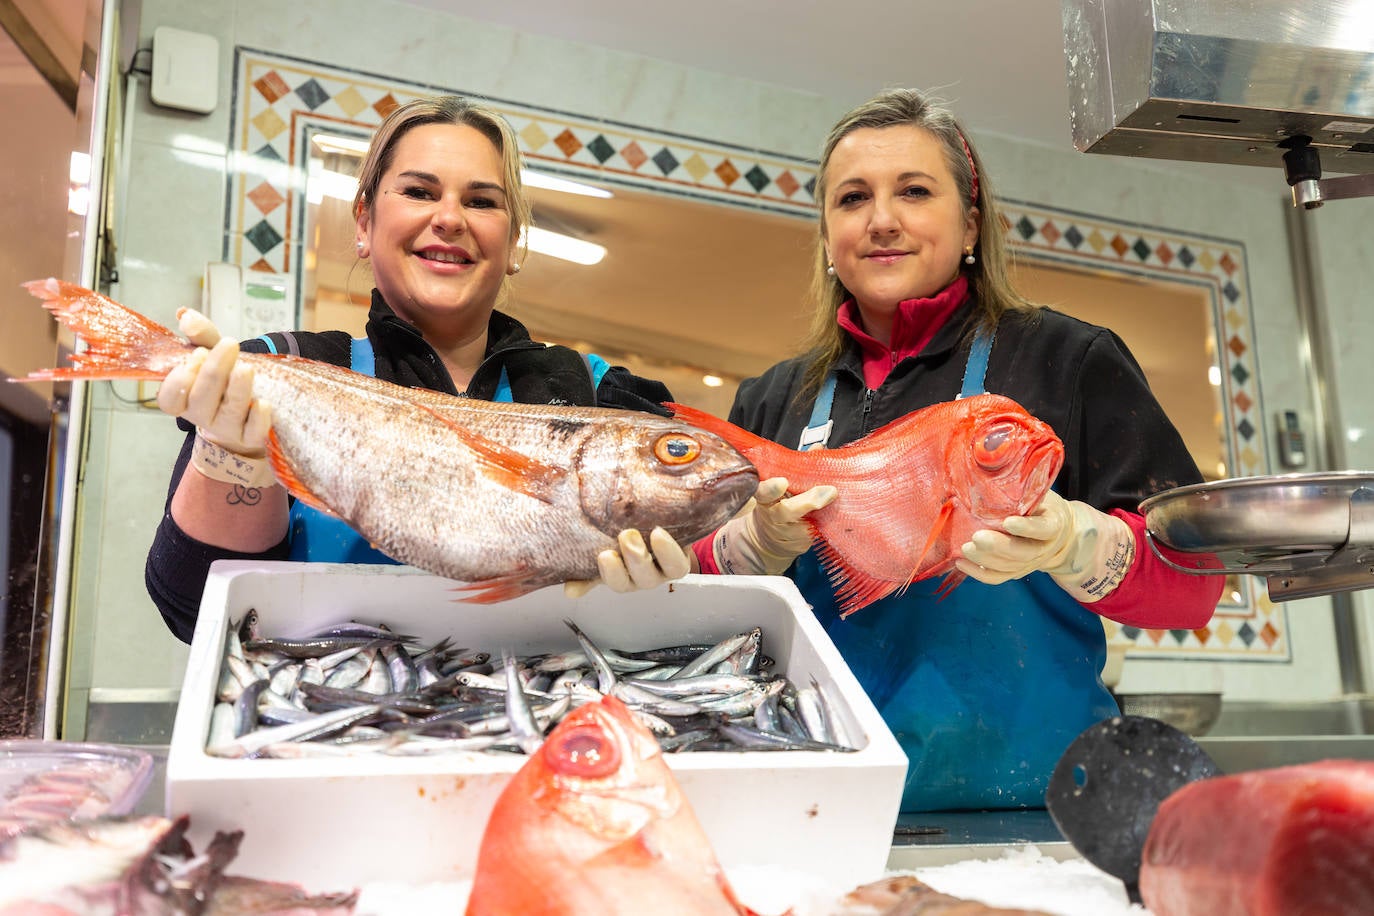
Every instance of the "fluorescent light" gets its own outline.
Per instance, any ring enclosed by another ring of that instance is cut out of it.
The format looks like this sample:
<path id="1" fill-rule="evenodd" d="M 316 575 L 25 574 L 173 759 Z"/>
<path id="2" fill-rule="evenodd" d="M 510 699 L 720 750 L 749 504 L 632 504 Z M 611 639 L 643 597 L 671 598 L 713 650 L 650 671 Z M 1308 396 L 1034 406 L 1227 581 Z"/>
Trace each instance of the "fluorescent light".
<path id="1" fill-rule="evenodd" d="M 89 210 L 91 191 L 86 185 L 69 189 L 69 200 L 68 207 L 69 213 L 78 216 L 86 216 Z"/>
<path id="2" fill-rule="evenodd" d="M 522 182 L 529 186 L 566 193 L 605 199 L 612 198 L 613 194 L 608 190 L 574 181 L 547 173 L 528 169 L 522 169 Z"/>
<path id="3" fill-rule="evenodd" d="M 309 203 L 316 204 L 320 203 L 325 195 L 351 203 L 355 197 L 358 183 L 356 178 L 347 174 L 324 168 L 319 165 L 319 160 L 312 160 L 307 182 L 307 195 Z"/>
<path id="4" fill-rule="evenodd" d="M 83 185 L 89 183 L 91 175 L 91 162 L 90 155 L 84 152 L 74 151 L 71 155 L 69 167 L 70 184 Z"/>
<path id="5" fill-rule="evenodd" d="M 717 376 L 708 374 L 703 376 L 702 381 L 703 385 L 710 387 L 721 387 L 723 384 L 723 380 Z"/>
<path id="6" fill-rule="evenodd" d="M 361 156 L 366 154 L 370 145 L 370 140 L 345 136 L 320 133 L 312 135 L 311 139 L 314 144 L 327 152 L 343 153 Z"/>
<path id="7" fill-rule="evenodd" d="M 582 265 L 593 265 L 598 263 L 605 257 L 606 247 L 536 227 L 528 227 L 527 243 L 530 250 Z"/>

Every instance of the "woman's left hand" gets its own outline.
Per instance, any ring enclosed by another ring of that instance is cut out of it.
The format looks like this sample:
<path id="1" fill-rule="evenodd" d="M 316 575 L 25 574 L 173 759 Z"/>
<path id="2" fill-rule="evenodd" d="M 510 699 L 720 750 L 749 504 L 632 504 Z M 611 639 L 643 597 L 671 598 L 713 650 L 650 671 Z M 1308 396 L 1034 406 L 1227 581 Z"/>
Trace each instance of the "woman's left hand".
<path id="1" fill-rule="evenodd" d="M 627 529 L 619 533 L 618 540 L 619 550 L 605 549 L 597 557 L 600 579 L 568 581 L 564 585 L 565 595 L 575 598 L 584 595 L 598 584 L 605 584 L 614 591 L 624 593 L 653 588 L 686 575 L 691 571 L 691 557 L 662 527 L 656 527 L 651 532 L 648 545 L 637 529 Z"/>
<path id="2" fill-rule="evenodd" d="M 1134 561 L 1135 535 L 1122 519 L 1103 513 L 1080 501 L 1067 501 L 1051 490 L 1030 515 L 1009 517 L 1002 522 L 1006 531 L 977 530 L 961 548 L 962 557 L 954 563 L 961 572 L 985 584 L 995 585 L 1039 571 L 1048 572 L 1070 595 L 1087 604 L 1103 598 L 1119 584 Z"/>

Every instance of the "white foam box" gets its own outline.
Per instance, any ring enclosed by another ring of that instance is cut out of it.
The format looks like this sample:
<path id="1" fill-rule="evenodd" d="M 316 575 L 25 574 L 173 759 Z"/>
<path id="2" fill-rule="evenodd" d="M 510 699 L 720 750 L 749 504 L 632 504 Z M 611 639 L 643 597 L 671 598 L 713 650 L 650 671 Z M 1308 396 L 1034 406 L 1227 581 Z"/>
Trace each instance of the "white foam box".
<path id="1" fill-rule="evenodd" d="M 324 625 L 356 619 L 417 636 L 425 645 L 449 635 L 455 644 L 498 654 L 504 648 L 520 655 L 578 647 L 564 619 L 572 619 L 597 645 L 624 650 L 716 641 L 759 625 L 764 633 L 763 650 L 796 685 L 806 686 L 812 677 L 837 700 L 845 729 L 862 747 L 854 752 L 686 752 L 666 757 L 725 868 L 783 865 L 846 889 L 882 876 L 889 853 L 906 770 L 903 752 L 791 581 L 780 577 L 690 576 L 670 586 L 622 596 L 603 587 L 571 600 L 557 586 L 492 606 L 455 602 L 454 582 L 404 567 L 282 563 L 219 562 L 211 569 L 194 635 L 166 767 L 167 812 L 191 815 L 191 842 L 200 850 L 215 831 L 245 830 L 233 872 L 260 878 L 296 881 L 321 890 L 355 887 L 370 881 L 433 882 L 471 880 L 488 814 L 501 791 L 525 758 L 517 754 L 461 753 L 422 757 L 367 756 L 320 759 L 223 759 L 204 752 L 228 625 L 255 608 L 262 636 L 298 637 Z"/>

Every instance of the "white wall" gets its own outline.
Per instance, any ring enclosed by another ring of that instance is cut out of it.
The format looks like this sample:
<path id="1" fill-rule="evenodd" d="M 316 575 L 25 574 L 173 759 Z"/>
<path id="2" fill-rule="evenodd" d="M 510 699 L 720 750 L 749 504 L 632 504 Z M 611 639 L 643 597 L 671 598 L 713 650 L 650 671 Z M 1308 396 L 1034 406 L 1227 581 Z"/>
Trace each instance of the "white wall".
<path id="1" fill-rule="evenodd" d="M 289 5 L 258 0 L 204 4 L 187 0 L 145 0 L 142 6 L 141 46 L 161 24 L 210 34 L 220 39 L 220 105 L 206 117 L 156 109 L 147 99 L 146 84 L 136 88 L 129 132 L 118 299 L 169 324 L 177 307 L 197 303 L 203 264 L 221 258 L 233 46 L 238 45 L 420 82 L 796 156 L 812 157 L 834 118 L 860 99 L 830 99 L 690 69 L 645 57 L 542 38 L 381 0 L 307 0 Z M 1283 217 L 1283 187 L 1265 188 L 1219 168 L 1175 169 L 1149 162 L 1089 156 L 974 133 L 1002 195 L 1168 229 L 1240 240 L 1247 248 L 1264 398 L 1272 404 L 1306 398 Z M 180 439 L 171 421 L 153 411 L 133 409 L 101 395 L 92 422 L 78 597 L 101 608 L 99 626 L 75 652 L 74 686 L 154 688 L 180 685 L 186 650 L 166 633 L 142 586 L 143 559 L 162 510 L 167 472 Z M 1338 692 L 1327 599 L 1303 602 L 1290 613 L 1293 663 L 1224 664 L 1129 661 L 1123 688 L 1210 683 L 1222 676 L 1232 697 L 1328 697 Z M 1357 321 L 1359 295 L 1367 299 L 1373 260 L 1366 235 L 1362 275 L 1339 301 L 1343 319 Z M 1354 386 L 1369 380 L 1368 360 L 1359 363 L 1354 338 L 1342 382 Z M 1358 237 L 1354 202 L 1345 213 L 1329 208 Z M 1345 268 L 1343 255 L 1326 278 Z"/>

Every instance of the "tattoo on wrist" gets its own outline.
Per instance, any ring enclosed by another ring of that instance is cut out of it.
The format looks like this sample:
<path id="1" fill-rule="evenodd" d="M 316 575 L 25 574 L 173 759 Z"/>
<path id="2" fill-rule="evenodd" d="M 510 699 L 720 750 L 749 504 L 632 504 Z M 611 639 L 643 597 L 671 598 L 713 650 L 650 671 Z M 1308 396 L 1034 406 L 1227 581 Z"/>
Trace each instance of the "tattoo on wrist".
<path id="1" fill-rule="evenodd" d="M 262 499 L 262 489 L 258 487 L 246 487 L 235 483 L 226 497 L 227 504 L 253 506 L 258 505 Z"/>

